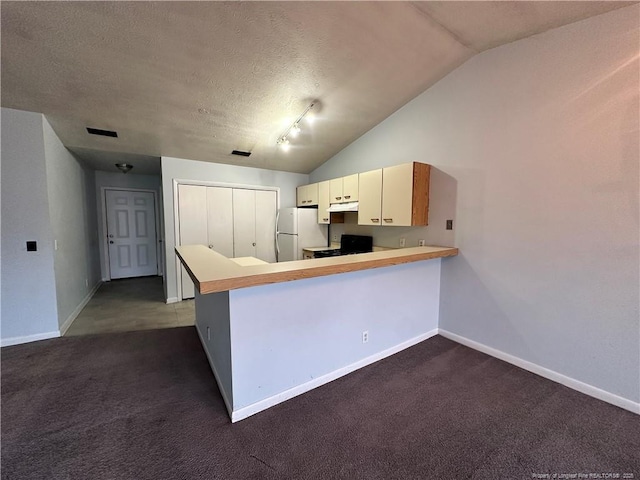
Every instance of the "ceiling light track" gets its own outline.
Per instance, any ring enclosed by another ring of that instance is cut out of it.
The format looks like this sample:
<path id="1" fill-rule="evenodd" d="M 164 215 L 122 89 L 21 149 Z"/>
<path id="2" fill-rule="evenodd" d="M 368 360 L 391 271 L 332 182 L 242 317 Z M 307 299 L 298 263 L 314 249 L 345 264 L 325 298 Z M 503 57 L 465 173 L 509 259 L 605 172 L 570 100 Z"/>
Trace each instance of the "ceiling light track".
<path id="1" fill-rule="evenodd" d="M 309 112 L 314 108 L 315 102 L 309 105 L 304 111 L 278 138 L 277 143 L 283 150 L 287 151 L 290 146 L 290 142 L 289 137 L 297 137 L 301 130 L 300 123 Z M 310 122 L 311 117 L 306 119 Z"/>

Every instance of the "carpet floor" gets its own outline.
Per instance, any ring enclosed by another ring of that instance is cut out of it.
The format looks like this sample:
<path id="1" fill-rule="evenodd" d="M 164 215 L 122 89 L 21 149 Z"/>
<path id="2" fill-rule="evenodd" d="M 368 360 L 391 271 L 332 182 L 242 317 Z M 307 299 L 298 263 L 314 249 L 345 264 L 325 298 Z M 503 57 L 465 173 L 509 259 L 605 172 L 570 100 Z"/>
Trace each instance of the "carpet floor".
<path id="1" fill-rule="evenodd" d="M 640 478 L 640 417 L 557 384 L 439 336 L 232 425 L 193 326 L 172 329 L 60 338 L 2 349 L 1 479 L 478 479 L 601 478 Z"/>

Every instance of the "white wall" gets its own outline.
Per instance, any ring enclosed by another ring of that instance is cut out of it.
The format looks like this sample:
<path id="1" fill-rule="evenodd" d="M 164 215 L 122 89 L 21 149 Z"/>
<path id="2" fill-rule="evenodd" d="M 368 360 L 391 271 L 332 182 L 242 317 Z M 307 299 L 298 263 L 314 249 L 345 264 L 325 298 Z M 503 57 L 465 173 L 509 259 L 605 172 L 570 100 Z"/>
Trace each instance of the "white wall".
<path id="1" fill-rule="evenodd" d="M 167 301 L 172 302 L 177 301 L 177 283 L 176 272 L 174 207 L 173 184 L 174 180 L 189 180 L 258 186 L 278 187 L 280 191 L 280 208 L 296 206 L 296 187 L 308 183 L 309 179 L 308 175 L 254 168 L 204 162 L 168 157 L 161 157 L 162 173 L 162 188 L 164 211 L 165 245 L 165 292 Z"/>
<path id="2" fill-rule="evenodd" d="M 440 327 L 451 332 L 637 403 L 640 399 L 639 262 L 639 165 L 638 46 L 640 7 L 631 6 L 490 50 L 473 58 L 310 174 L 313 181 L 413 160 L 428 162 L 449 178 L 447 192 L 455 192 L 455 245 L 460 248 L 460 256 L 443 261 Z M 432 238 L 443 225 L 434 225 L 419 230 L 418 235 Z M 389 226 L 386 235 L 398 235 Z"/>
<path id="3" fill-rule="evenodd" d="M 63 331 L 68 327 L 100 283 L 99 258 L 97 243 L 97 226 L 95 209 L 90 208 L 96 203 L 87 204 L 95 195 L 95 185 L 92 177 L 63 145 L 46 119 L 43 119 L 44 151 L 45 158 L 49 212 L 54 241 L 57 241 L 57 250 L 54 250 L 54 265 L 56 288 L 58 322 Z"/>
<path id="4" fill-rule="evenodd" d="M 104 189 L 109 187 L 152 190 L 156 192 L 157 196 L 159 213 L 157 215 L 158 220 L 162 218 L 161 175 L 141 175 L 129 172 L 126 175 L 119 171 L 112 172 L 100 171 L 95 171 L 95 197 L 98 232 L 98 239 L 101 276 L 102 280 L 109 280 L 109 270 L 107 258 L 105 253 L 106 249 L 106 245 L 105 241 L 106 237 L 105 225 L 106 220 L 103 213 L 104 205 Z M 162 239 L 162 232 L 161 225 L 157 225 L 158 238 Z M 162 271 L 162 265 L 160 267 Z"/>
<path id="5" fill-rule="evenodd" d="M 2 255 L 1 282 L 2 295 L 1 314 L 1 339 L 3 345 L 58 336 L 58 323 L 54 269 L 53 233 L 50 221 L 43 136 L 43 118 L 41 114 L 2 108 L 1 157 L 2 182 L 1 189 L 1 251 Z M 26 252 L 26 242 L 32 240 L 38 241 L 38 251 Z"/>

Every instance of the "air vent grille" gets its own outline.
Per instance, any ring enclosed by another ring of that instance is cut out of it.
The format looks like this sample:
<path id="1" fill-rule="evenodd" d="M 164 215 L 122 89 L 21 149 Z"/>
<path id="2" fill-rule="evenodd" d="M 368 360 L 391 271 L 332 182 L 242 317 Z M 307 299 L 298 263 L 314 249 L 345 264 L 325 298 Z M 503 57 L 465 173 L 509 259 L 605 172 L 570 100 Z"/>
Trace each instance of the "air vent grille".
<path id="1" fill-rule="evenodd" d="M 117 138 L 118 136 L 117 132 L 113 131 L 99 129 L 88 127 L 86 129 L 89 134 L 101 136 L 113 137 Z"/>
<path id="2" fill-rule="evenodd" d="M 251 154 L 251 152 L 235 150 L 234 149 L 231 153 L 232 155 L 236 155 L 240 156 L 249 157 Z"/>

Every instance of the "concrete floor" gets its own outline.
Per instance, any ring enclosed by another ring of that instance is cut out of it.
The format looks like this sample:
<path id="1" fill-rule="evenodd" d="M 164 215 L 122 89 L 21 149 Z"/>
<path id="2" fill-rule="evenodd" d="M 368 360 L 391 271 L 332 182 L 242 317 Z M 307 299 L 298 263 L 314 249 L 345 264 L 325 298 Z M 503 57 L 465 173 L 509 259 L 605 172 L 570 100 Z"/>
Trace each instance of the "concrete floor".
<path id="1" fill-rule="evenodd" d="M 153 329 L 169 328 L 194 325 L 195 321 L 195 305 L 193 300 L 189 300 L 167 305 L 164 300 L 162 277 L 155 276 L 116 280 L 104 283 L 75 320 L 65 335 L 66 336 Z"/>

